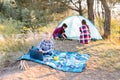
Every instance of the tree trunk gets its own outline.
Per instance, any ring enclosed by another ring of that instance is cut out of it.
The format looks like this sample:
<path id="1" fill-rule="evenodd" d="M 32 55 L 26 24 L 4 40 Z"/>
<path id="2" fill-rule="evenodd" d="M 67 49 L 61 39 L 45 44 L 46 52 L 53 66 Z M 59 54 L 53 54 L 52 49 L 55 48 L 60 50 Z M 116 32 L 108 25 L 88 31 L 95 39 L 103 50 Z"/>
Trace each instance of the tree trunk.
<path id="1" fill-rule="evenodd" d="M 83 16 L 81 15 L 83 15 L 82 12 L 81 0 L 79 0 L 78 4 L 79 2 L 79 15 Z"/>
<path id="2" fill-rule="evenodd" d="M 88 19 L 92 21 L 94 24 L 94 14 L 93 10 L 94 0 L 87 0 L 88 12 Z"/>
<path id="3" fill-rule="evenodd" d="M 0 13 L 2 11 L 3 3 L 4 2 L 0 1 Z"/>
<path id="4" fill-rule="evenodd" d="M 105 15 L 104 24 L 104 36 L 105 38 L 109 38 L 110 34 L 110 29 L 111 17 L 111 12 L 106 1 L 107 0 L 101 0 L 101 2 L 105 11 Z"/>

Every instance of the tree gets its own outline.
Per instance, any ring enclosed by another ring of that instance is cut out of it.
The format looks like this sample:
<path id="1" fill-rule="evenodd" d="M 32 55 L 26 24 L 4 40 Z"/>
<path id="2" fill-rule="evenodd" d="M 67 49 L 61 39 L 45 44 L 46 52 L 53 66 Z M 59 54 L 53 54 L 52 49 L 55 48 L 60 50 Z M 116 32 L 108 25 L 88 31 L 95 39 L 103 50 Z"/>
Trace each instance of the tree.
<path id="1" fill-rule="evenodd" d="M 3 5 L 3 1 L 1 0 L 0 1 L 0 12 L 1 12 Z"/>
<path id="2" fill-rule="evenodd" d="M 111 8 L 113 6 L 117 3 L 120 3 L 120 0 L 108 0 Z"/>
<path id="3" fill-rule="evenodd" d="M 86 9 L 86 6 L 84 6 L 82 5 L 82 1 L 83 1 L 84 4 L 85 2 L 86 1 L 81 0 L 66 0 L 62 3 L 64 4 L 70 9 L 71 9 L 78 12 L 80 16 L 81 14 L 81 17 Z M 92 21 L 94 24 L 94 14 L 93 10 L 94 0 L 87 0 L 88 14 L 88 19 Z"/>
<path id="4" fill-rule="evenodd" d="M 66 5 L 66 7 L 73 10 L 78 12 L 80 16 L 81 15 L 82 17 L 83 13 L 82 6 L 81 4 L 82 0 L 65 0 L 61 2 L 65 5 Z"/>
<path id="5" fill-rule="evenodd" d="M 59 2 L 63 0 L 55 0 L 57 1 L 53 0 L 16 0 L 17 6 L 19 10 L 19 20 L 20 20 L 27 23 L 28 27 L 30 25 L 28 24 L 33 25 L 34 23 L 34 25 L 38 24 L 36 25 L 42 25 L 42 26 L 47 24 L 54 19 L 54 16 L 50 16 L 55 13 L 60 13 L 65 11 L 66 10 L 63 4 L 62 4 Z"/>
<path id="6" fill-rule="evenodd" d="M 94 14 L 93 10 L 94 0 L 87 0 L 88 13 L 88 19 L 92 21 L 94 24 Z"/>
<path id="7" fill-rule="evenodd" d="M 110 9 L 106 0 L 101 0 L 101 2 L 103 6 L 105 14 L 104 25 L 104 36 L 105 38 L 109 38 L 111 30 L 110 32 L 110 28 L 111 18 L 111 13 Z"/>

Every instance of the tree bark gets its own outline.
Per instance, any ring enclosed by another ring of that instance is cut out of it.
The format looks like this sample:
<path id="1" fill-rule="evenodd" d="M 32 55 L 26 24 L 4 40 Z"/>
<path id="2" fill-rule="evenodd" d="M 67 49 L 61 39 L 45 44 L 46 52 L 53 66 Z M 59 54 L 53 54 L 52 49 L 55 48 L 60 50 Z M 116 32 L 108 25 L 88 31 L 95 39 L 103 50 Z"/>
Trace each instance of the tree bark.
<path id="1" fill-rule="evenodd" d="M 79 2 L 79 15 L 83 16 L 81 15 L 83 15 L 82 12 L 81 0 L 79 0 L 78 4 Z"/>
<path id="2" fill-rule="evenodd" d="M 101 0 L 101 2 L 103 6 L 105 13 L 104 26 L 104 36 L 105 38 L 109 38 L 109 37 L 111 33 L 110 34 L 111 30 L 110 32 L 111 28 L 110 30 L 111 18 L 111 12 L 108 5 L 106 0 Z"/>
<path id="3" fill-rule="evenodd" d="M 83 15 L 82 11 L 83 13 L 82 8 L 81 1 L 83 0 L 78 0 L 75 2 L 72 0 L 70 0 L 66 2 L 62 2 L 62 5 L 63 3 L 66 7 L 79 13 L 79 15 L 83 16 L 81 15 Z M 71 2 L 72 6 L 70 4 Z M 68 3 L 68 4 L 67 5 L 67 3 Z M 73 8 L 73 6 L 74 6 L 74 7 Z"/>
<path id="4" fill-rule="evenodd" d="M 0 1 L 0 13 L 2 11 L 3 3 L 4 2 Z"/>
<path id="5" fill-rule="evenodd" d="M 93 25 L 94 23 L 94 14 L 93 10 L 94 0 L 87 0 L 88 13 L 88 19 L 92 21 Z"/>

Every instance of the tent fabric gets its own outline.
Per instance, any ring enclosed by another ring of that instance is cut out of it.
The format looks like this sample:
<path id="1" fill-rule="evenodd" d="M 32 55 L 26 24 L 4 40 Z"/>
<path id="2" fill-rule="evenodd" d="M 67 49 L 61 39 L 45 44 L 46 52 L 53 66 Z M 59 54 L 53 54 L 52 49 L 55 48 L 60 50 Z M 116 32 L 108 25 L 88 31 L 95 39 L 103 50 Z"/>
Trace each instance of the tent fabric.
<path id="1" fill-rule="evenodd" d="M 79 26 L 80 28 L 82 26 L 81 22 L 83 19 L 87 21 L 86 22 L 90 29 L 91 37 L 93 39 L 102 39 L 102 38 L 99 32 L 96 27 L 91 21 L 87 19 L 82 16 L 71 16 L 67 18 L 60 22 L 57 27 L 61 27 L 63 23 L 66 23 L 68 27 L 67 28 L 65 31 L 67 32 L 65 32 L 69 40 L 70 39 L 79 40 L 80 39 L 80 35 Z"/>
<path id="2" fill-rule="evenodd" d="M 51 56 L 44 56 L 44 60 L 42 61 L 35 59 L 34 59 L 30 57 L 30 53 L 29 52 L 19 58 L 18 60 L 28 60 L 39 63 L 40 64 L 48 65 L 49 66 L 55 69 L 61 70 L 67 72 L 81 72 L 85 70 L 87 60 L 89 59 L 90 55 L 88 54 L 81 54 L 78 52 L 70 52 L 60 51 L 54 50 L 54 54 Z M 56 60 L 55 61 L 54 56 L 58 56 L 58 60 Z"/>

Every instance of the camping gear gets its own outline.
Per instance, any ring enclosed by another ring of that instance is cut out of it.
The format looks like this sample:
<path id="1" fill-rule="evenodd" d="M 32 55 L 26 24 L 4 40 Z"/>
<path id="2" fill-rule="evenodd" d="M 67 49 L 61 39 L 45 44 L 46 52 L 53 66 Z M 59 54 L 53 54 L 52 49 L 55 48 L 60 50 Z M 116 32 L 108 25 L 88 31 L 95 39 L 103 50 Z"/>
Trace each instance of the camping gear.
<path id="1" fill-rule="evenodd" d="M 56 69 L 68 72 L 81 72 L 85 70 L 87 60 L 89 59 L 90 55 L 88 54 L 81 54 L 78 52 L 72 52 L 60 51 L 54 50 L 54 54 L 51 56 L 43 56 L 44 60 L 43 61 L 33 58 L 30 57 L 30 53 L 29 52 L 19 58 L 18 60 L 28 60 L 39 63 L 40 64 L 48 65 L 49 66 L 55 69 Z M 54 60 L 54 56 L 56 56 L 56 55 L 60 58 L 58 60 Z"/>
<path id="2" fill-rule="evenodd" d="M 62 21 L 58 24 L 57 28 L 62 26 L 64 23 L 67 24 L 68 27 L 65 29 L 65 34 L 67 35 L 68 39 L 79 40 L 80 38 L 80 34 L 79 27 L 83 26 L 82 25 L 81 22 L 83 19 L 87 21 L 86 22 L 89 27 L 91 35 L 91 38 L 96 40 L 97 39 L 102 39 L 102 38 L 97 28 L 91 21 L 87 19 L 82 16 L 72 16 L 68 17 Z"/>
<path id="3" fill-rule="evenodd" d="M 37 59 L 43 61 L 43 53 L 39 52 L 39 50 L 30 49 L 29 51 L 31 59 L 32 58 Z"/>

